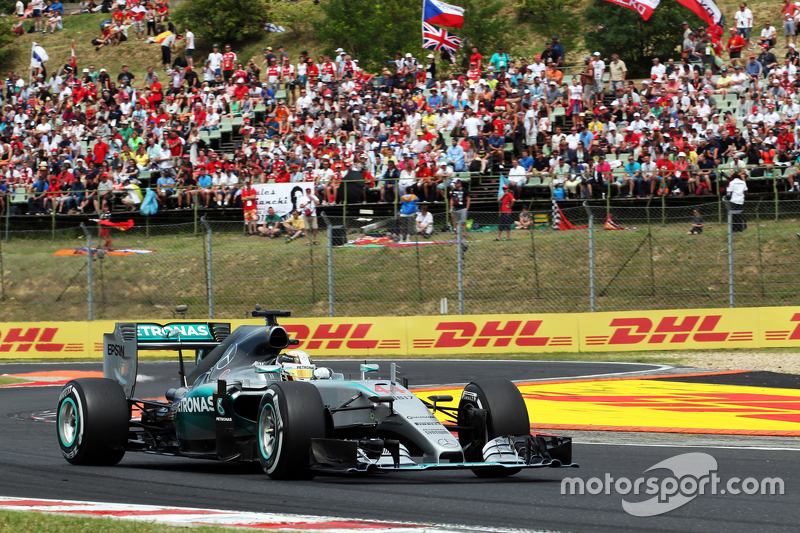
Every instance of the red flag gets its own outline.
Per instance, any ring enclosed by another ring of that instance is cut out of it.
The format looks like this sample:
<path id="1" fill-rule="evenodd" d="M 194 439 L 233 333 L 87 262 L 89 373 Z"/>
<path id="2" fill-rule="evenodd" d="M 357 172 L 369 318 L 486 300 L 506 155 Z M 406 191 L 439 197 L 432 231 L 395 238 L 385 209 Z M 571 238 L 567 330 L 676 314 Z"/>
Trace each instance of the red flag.
<path id="1" fill-rule="evenodd" d="M 678 0 L 678 2 L 692 11 L 698 16 L 712 27 L 716 25 L 724 27 L 726 23 L 725 18 L 713 0 Z"/>
<path id="2" fill-rule="evenodd" d="M 633 10 L 640 14 L 645 21 L 649 19 L 653 12 L 659 4 L 660 0 L 605 0 Z"/>
<path id="3" fill-rule="evenodd" d="M 124 231 L 134 226 L 134 222 L 130 219 L 124 222 L 112 222 L 108 220 L 98 219 L 91 219 L 99 224 L 110 227 L 114 227 Z"/>
<path id="4" fill-rule="evenodd" d="M 73 73 L 77 73 L 77 66 L 75 53 L 74 40 L 72 40 L 71 51 L 71 58 L 70 65 L 73 70 Z"/>

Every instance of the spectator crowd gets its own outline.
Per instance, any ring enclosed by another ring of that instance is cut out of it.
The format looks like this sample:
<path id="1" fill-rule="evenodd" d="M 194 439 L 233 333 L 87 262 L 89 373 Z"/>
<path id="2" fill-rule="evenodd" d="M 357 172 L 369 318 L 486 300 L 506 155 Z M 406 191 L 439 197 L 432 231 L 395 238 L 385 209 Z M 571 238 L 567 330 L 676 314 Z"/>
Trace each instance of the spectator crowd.
<path id="1" fill-rule="evenodd" d="M 255 206 L 250 187 L 258 183 L 303 182 L 321 206 L 343 201 L 342 180 L 352 170 L 364 177 L 363 201 L 446 203 L 455 209 L 469 205 L 463 181 L 471 175 L 502 175 L 509 180 L 500 205 L 505 214 L 529 188 L 557 197 L 700 195 L 724 191 L 728 179 L 772 177 L 775 167 L 794 165 L 800 107 L 798 98 L 800 57 L 796 49 L 797 5 L 786 1 L 780 11 L 786 48 L 769 22 L 756 35 L 751 11 L 742 2 L 733 28 L 684 28 L 683 39 L 672 58 L 652 58 L 649 78 L 639 82 L 629 79 L 623 49 L 605 59 L 599 51 L 583 58 L 583 66 L 566 69 L 566 51 L 554 35 L 534 57 L 510 57 L 501 46 L 489 53 L 472 47 L 462 69 L 453 69 L 432 52 L 419 59 L 401 52 L 378 72 L 367 74 L 343 47 L 332 56 L 290 55 L 281 47 L 264 49 L 262 59 L 241 58 L 229 43 L 214 44 L 206 57 L 196 57 L 193 31 L 171 26 L 168 4 L 114 0 L 109 23 L 95 46 L 118 46 L 128 40 L 160 39 L 161 57 L 140 77 L 123 65 L 86 63 L 76 70 L 34 62 L 29 73 L 10 72 L 2 84 L 2 114 L 0 120 L 0 189 L 3 206 L 18 193 L 28 199 L 20 213 L 93 213 L 108 208 L 137 210 L 148 187 L 163 208 Z M 60 2 L 31 0 L 27 8 L 18 1 L 16 15 L 33 21 L 33 31 L 57 31 L 51 17 L 64 15 Z M 780 174 L 789 189 L 799 185 L 793 171 Z M 230 149 L 222 149 L 221 131 L 232 131 Z M 76 15 L 98 9 L 89 1 L 82 2 Z M 503 230 L 510 228 L 511 217 L 504 217 Z"/>

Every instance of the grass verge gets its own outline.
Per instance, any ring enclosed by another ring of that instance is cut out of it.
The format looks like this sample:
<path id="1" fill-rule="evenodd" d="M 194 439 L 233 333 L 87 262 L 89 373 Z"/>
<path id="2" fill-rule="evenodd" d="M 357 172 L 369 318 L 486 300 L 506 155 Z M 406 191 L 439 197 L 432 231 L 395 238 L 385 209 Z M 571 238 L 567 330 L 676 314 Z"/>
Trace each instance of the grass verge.
<path id="1" fill-rule="evenodd" d="M 28 380 L 16 378 L 5 376 L 0 376 L 0 385 L 5 385 L 23 383 L 29 382 L 31 380 Z M 26 362 L 31 362 L 29 361 L 23 361 Z"/>
<path id="2" fill-rule="evenodd" d="M 156 533 L 186 533 L 189 529 L 184 527 L 161 525 L 141 522 L 107 518 L 64 516 L 44 514 L 37 512 L 9 511 L 0 510 L 0 533 Z M 191 527 L 191 533 L 214 533 L 231 532 L 230 528 L 211 526 Z"/>

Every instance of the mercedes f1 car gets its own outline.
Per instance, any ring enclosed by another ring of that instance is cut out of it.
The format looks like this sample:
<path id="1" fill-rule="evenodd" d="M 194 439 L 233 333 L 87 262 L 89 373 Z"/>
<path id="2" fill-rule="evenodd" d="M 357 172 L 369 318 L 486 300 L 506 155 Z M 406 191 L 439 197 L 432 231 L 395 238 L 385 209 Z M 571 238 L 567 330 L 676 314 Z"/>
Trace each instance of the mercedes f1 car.
<path id="1" fill-rule="evenodd" d="M 213 322 L 151 323 L 117 323 L 113 332 L 104 335 L 104 378 L 77 378 L 64 386 L 57 404 L 57 440 L 65 460 L 75 465 L 114 465 L 129 451 L 229 461 L 258 461 L 267 475 L 276 479 L 310 479 L 320 471 L 371 472 L 447 469 L 469 469 L 481 477 L 503 477 L 527 468 L 573 467 L 570 438 L 531 433 L 527 410 L 520 392 L 509 380 L 481 380 L 467 384 L 456 407 L 440 405 L 454 400 L 451 396 L 430 396 L 423 400 L 397 380 L 393 363 L 390 379 L 365 379 L 378 366 L 362 364 L 360 380 L 348 380 L 329 368 L 317 367 L 306 353 L 291 347 L 298 345 L 277 322 L 278 317 L 290 317 L 290 312 L 255 310 L 252 315 L 265 318 L 266 326 L 243 325 L 230 332 L 230 324 Z M 174 350 L 178 353 L 180 385 L 165 392 L 166 401 L 152 401 L 135 397 L 139 350 Z M 184 372 L 183 350 L 195 350 L 196 366 L 188 375 Z M 446 418 L 445 425 L 435 415 Z"/>

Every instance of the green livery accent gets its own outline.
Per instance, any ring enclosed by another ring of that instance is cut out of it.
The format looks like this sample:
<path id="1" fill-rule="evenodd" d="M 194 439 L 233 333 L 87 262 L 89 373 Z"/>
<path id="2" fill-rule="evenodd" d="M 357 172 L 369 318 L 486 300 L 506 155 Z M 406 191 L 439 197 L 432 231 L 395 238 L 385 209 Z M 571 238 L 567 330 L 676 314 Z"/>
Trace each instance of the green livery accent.
<path id="1" fill-rule="evenodd" d="M 76 405 L 72 398 L 67 397 L 62 404 L 62 406 L 59 410 L 60 412 L 63 408 L 63 403 L 70 403 L 72 407 L 76 419 L 75 424 L 75 431 L 73 435 L 71 440 L 69 442 L 65 442 L 63 433 L 61 430 L 61 425 L 59 422 L 59 437 L 63 445 L 68 448 L 72 445 L 77 437 L 78 431 L 77 429 L 80 423 L 79 416 L 80 416 Z"/>
<path id="2" fill-rule="evenodd" d="M 153 323 L 140 323 L 136 325 L 137 329 L 137 338 L 138 342 L 173 342 L 177 344 L 179 340 L 183 342 L 194 341 L 215 341 L 215 340 L 208 323 L 171 323 L 164 325 Z"/>

